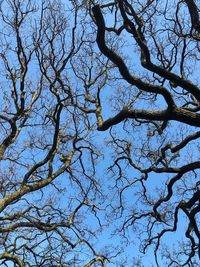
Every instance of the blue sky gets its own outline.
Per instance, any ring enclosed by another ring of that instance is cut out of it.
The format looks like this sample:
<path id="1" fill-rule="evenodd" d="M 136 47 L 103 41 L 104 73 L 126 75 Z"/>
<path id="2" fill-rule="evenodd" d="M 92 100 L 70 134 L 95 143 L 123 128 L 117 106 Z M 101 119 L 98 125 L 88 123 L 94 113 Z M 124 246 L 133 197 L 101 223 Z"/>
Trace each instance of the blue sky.
<path id="1" fill-rule="evenodd" d="M 127 129 L 123 129 L 124 123 L 114 126 L 111 132 L 116 138 L 121 139 L 117 144 L 122 144 L 122 148 L 118 148 L 108 132 L 98 132 L 96 128 L 87 134 L 81 112 L 77 112 L 76 125 L 72 123 L 73 109 L 70 105 L 63 113 L 61 121 L 65 134 L 74 134 L 76 126 L 84 131 L 78 137 L 87 135 L 85 141 L 79 143 L 84 145 L 90 142 L 98 147 L 99 159 L 95 161 L 96 172 L 95 179 L 99 180 L 103 197 L 90 190 L 88 196 L 93 203 L 99 205 L 100 209 L 97 213 L 101 221 L 102 227 L 102 232 L 98 231 L 98 221 L 90 209 L 84 207 L 77 218 L 77 226 L 80 222 L 80 228 L 84 230 L 85 225 L 96 233 L 98 238 L 88 237 L 100 253 L 111 253 L 111 262 L 106 266 L 111 267 L 116 266 L 115 260 L 123 261 L 128 259 L 128 263 L 119 267 L 134 267 L 133 259 L 138 257 L 141 261 L 140 267 L 156 267 L 153 255 L 153 247 L 148 248 L 146 255 L 139 253 L 141 242 L 145 237 L 145 227 L 147 222 L 145 219 L 140 221 L 135 228 L 131 226 L 126 230 L 126 238 L 122 237 L 120 230 L 123 223 L 135 210 L 144 208 L 145 204 L 141 202 L 139 195 L 142 189 L 141 184 L 136 181 L 141 178 L 141 174 L 125 162 L 121 161 L 122 174 L 119 178 L 119 169 L 115 165 L 112 171 L 109 167 L 113 165 L 114 161 L 118 156 L 123 155 L 122 150 L 127 143 L 131 142 L 131 156 L 136 163 L 139 156 L 142 167 L 147 168 L 150 164 L 149 158 L 144 155 L 140 158 L 142 151 L 146 154 L 150 148 L 154 153 L 159 151 L 162 138 L 152 136 L 150 141 L 147 141 L 147 137 L 152 128 L 147 126 L 137 126 L 135 122 L 130 120 L 126 123 Z M 116 69 L 109 71 L 109 78 L 108 82 L 101 92 L 102 115 L 105 120 L 114 115 L 129 101 L 137 95 L 138 90 L 121 79 L 118 70 Z M 83 198 L 83 194 L 68 172 L 64 172 L 54 183 L 61 191 L 50 185 L 43 193 L 57 206 L 64 210 L 67 220 L 71 210 L 77 206 Z M 132 46 L 132 39 L 125 33 L 126 41 L 122 41 L 119 54 L 125 56 L 131 56 L 128 60 L 131 71 L 138 75 L 142 69 L 139 62 L 140 55 Z M 163 174 L 151 174 L 145 183 L 154 202 L 159 198 L 159 193 L 165 186 L 170 177 Z M 34 145 L 38 141 L 36 137 L 42 134 L 46 144 L 52 138 L 51 127 L 42 130 L 39 126 L 34 128 L 28 127 L 29 131 L 24 130 L 17 143 L 12 147 L 13 151 L 29 141 L 29 132 L 33 135 L 35 141 Z M 93 177 L 92 165 L 88 152 L 84 152 L 82 157 L 86 170 L 86 175 L 83 175 L 80 162 L 74 163 L 71 167 L 76 168 L 74 172 L 77 179 L 81 181 L 85 190 L 89 187 L 89 178 Z M 183 235 L 186 221 L 184 216 L 180 212 L 177 233 L 168 233 L 163 241 L 171 251 L 176 248 Z M 164 143 L 174 141 L 176 136 L 177 141 L 181 141 L 183 133 L 195 130 L 189 127 L 180 131 L 180 124 L 170 122 L 170 127 L 163 135 Z M 73 88 L 74 94 L 80 93 L 80 97 L 76 97 L 80 103 L 84 103 L 84 84 L 72 74 L 71 66 L 67 66 L 65 74 L 70 76 L 66 80 Z M 32 163 L 43 158 L 44 152 L 34 146 L 33 151 L 30 147 L 21 153 L 20 160 Z M 42 118 L 45 112 L 51 112 L 50 108 L 53 103 L 51 99 L 52 95 L 45 91 L 41 102 L 46 100 L 46 107 L 41 105 L 41 110 L 29 121 L 38 122 Z M 158 97 L 155 101 L 140 100 L 133 103 L 132 107 L 153 108 L 163 108 L 165 105 L 162 98 Z M 187 162 L 189 153 L 195 158 L 199 158 L 194 142 L 189 148 L 183 151 L 177 161 L 177 165 L 181 165 Z M 42 192 L 25 197 L 31 202 L 43 206 Z M 100 59 L 105 63 L 105 58 L 99 56 L 97 45 L 95 46 L 96 58 L 91 64 L 95 64 L 94 73 L 98 70 Z M 80 246 L 80 259 L 87 261 L 91 256 L 91 251 Z M 184 183 L 194 184 L 196 180 L 189 174 L 184 181 L 179 183 L 180 189 L 184 188 Z M 38 73 L 33 61 L 29 71 L 30 79 L 35 79 Z M 122 197 L 124 209 L 119 207 L 119 191 L 131 184 L 132 186 L 123 191 Z M 28 170 L 18 165 L 15 175 L 22 175 Z M 63 145 L 64 154 L 73 146 L 71 140 L 68 145 Z M 74 62 L 75 66 L 81 68 L 81 60 L 76 56 Z M 96 123 L 95 115 L 90 115 L 91 125 Z M 7 162 L 3 162 L 0 166 L 3 174 Z M 55 169 L 60 165 L 58 155 L 55 161 Z M 95 94 L 98 86 L 94 85 L 90 90 Z M 7 80 L 2 80 L 2 88 L 5 88 Z M 124 252 L 114 258 L 119 249 Z M 109 25 L 112 17 L 107 17 L 106 21 Z M 164 267 L 162 260 L 159 255 L 160 266 Z M 27 205 L 21 201 L 21 207 Z M 149 75 L 148 70 L 142 75 Z M 11 61 L 14 66 L 15 62 L 11 57 Z M 74 161 L 79 156 L 77 152 Z M 38 84 L 33 84 L 35 89 Z M 171 200 L 176 202 L 176 197 Z M 74 257 L 72 252 L 69 257 Z M 96 39 L 93 34 L 92 39 Z M 10 263 L 9 267 L 14 266 Z"/>

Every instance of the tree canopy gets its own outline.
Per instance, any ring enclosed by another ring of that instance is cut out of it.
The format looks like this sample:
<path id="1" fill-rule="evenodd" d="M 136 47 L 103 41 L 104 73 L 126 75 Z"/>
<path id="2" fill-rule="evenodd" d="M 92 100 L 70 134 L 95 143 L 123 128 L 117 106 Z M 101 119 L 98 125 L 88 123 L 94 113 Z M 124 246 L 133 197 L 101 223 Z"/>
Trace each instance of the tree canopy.
<path id="1" fill-rule="evenodd" d="M 200 132 L 200 79 L 198 74 L 200 45 L 200 5 L 198 1 L 190 0 L 136 0 L 100 1 L 2 0 L 0 4 L 0 67 L 1 71 L 0 90 L 0 211 L 0 265 L 17 267 L 36 266 L 44 267 L 137 266 L 200 266 L 200 186 L 199 172 Z"/>

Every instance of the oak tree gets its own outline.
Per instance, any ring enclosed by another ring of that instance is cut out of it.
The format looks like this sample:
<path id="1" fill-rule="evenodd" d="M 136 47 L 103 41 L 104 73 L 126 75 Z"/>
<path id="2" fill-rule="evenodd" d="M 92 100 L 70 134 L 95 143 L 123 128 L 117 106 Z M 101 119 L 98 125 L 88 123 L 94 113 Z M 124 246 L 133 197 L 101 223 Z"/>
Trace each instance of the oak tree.
<path id="1" fill-rule="evenodd" d="M 0 4 L 0 65 L 1 71 L 0 90 L 0 195 L 0 266 L 7 266 L 74 267 L 107 266 L 189 266 L 199 266 L 200 258 L 200 234 L 199 230 L 200 208 L 199 173 L 200 127 L 199 50 L 200 33 L 199 2 L 194 0 L 170 1 L 150 0 L 83 1 L 43 0 L 2 0 Z M 156 261 L 151 264 L 151 254 L 152 250 Z M 141 253 L 145 255 L 142 260 Z"/>
<path id="2" fill-rule="evenodd" d="M 112 93 L 113 113 L 101 119 L 97 130 L 102 131 L 109 130 L 111 138 L 110 143 L 114 150 L 114 161 L 110 169 L 116 176 L 116 191 L 118 191 L 119 199 L 118 211 L 124 219 L 120 229 L 125 237 L 131 231 L 138 230 L 141 241 L 140 249 L 144 254 L 152 245 L 157 266 L 198 266 L 200 261 L 200 244 L 199 215 L 200 208 L 199 173 L 200 163 L 199 158 L 200 94 L 198 69 L 199 65 L 200 18 L 199 14 L 200 8 L 198 1 L 135 1 L 123 0 L 104 3 L 95 3 L 92 10 L 97 30 L 96 42 L 101 53 L 115 65 L 118 83 L 113 84 Z M 109 44 L 111 38 L 119 48 L 115 49 Z M 101 110 L 106 108 L 102 103 Z"/>

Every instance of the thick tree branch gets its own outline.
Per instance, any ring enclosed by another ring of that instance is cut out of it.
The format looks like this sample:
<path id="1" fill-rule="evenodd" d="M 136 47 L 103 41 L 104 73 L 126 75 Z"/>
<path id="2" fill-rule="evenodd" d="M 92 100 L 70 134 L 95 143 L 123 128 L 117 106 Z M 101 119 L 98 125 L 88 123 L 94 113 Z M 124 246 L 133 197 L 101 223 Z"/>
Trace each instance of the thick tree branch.
<path id="1" fill-rule="evenodd" d="M 160 110 L 156 111 L 152 110 L 141 110 L 137 109 L 133 110 L 124 109 L 115 116 L 105 121 L 104 121 L 102 125 L 99 125 L 98 130 L 100 131 L 104 131 L 117 124 L 125 120 L 126 119 L 140 119 L 158 121 L 165 121 L 172 120 L 185 123 L 186 124 L 193 126 L 200 127 L 200 114 L 193 113 L 179 108 L 175 108 L 172 110 L 167 110 L 169 109 L 164 110 Z"/>
<path id="2" fill-rule="evenodd" d="M 105 29 L 106 31 L 105 22 L 103 16 L 101 12 L 100 6 L 97 5 L 92 8 L 96 23 L 98 28 L 97 31 L 97 43 L 101 52 L 117 66 L 122 77 L 130 84 L 136 86 L 140 89 L 147 92 L 150 92 L 162 95 L 164 98 L 169 107 L 171 107 L 175 106 L 175 104 L 171 95 L 167 89 L 163 87 L 149 84 L 149 83 L 144 82 L 140 79 L 131 75 L 127 67 L 122 58 L 110 49 L 107 46 L 105 40 Z"/>
<path id="3" fill-rule="evenodd" d="M 199 11 L 197 5 L 196 5 L 194 0 L 185 0 L 186 3 L 189 11 L 192 24 L 192 26 L 200 35 L 200 26 Z"/>
<path id="4" fill-rule="evenodd" d="M 124 20 L 124 24 L 126 25 L 127 29 L 128 32 L 133 34 L 133 36 L 141 50 L 141 65 L 150 71 L 159 75 L 165 79 L 167 79 L 174 84 L 183 88 L 187 91 L 194 95 L 197 100 L 200 101 L 200 89 L 189 81 L 180 77 L 174 73 L 171 72 L 152 63 L 149 49 L 144 35 L 141 29 L 141 25 L 139 17 L 137 16 L 132 7 L 127 1 L 120 1 L 119 4 L 122 16 Z M 126 3 L 126 4 L 131 11 L 134 18 L 138 25 L 138 29 L 137 30 L 134 24 L 128 17 L 125 11 L 125 7 L 124 3 Z"/>

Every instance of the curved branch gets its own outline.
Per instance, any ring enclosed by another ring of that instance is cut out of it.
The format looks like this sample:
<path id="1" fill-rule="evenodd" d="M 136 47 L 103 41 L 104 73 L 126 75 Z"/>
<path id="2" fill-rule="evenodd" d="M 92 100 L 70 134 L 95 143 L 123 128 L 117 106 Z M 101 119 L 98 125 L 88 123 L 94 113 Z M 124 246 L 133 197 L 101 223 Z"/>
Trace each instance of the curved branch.
<path id="1" fill-rule="evenodd" d="M 125 108 L 121 111 L 115 116 L 103 122 L 103 124 L 98 127 L 99 132 L 100 131 L 104 131 L 108 129 L 114 125 L 118 124 L 126 119 L 141 119 L 159 121 L 163 121 L 172 120 L 182 122 L 189 125 L 193 126 L 200 127 L 200 114 L 196 114 L 186 110 L 179 108 L 175 108 L 172 110 L 167 110 L 169 109 L 163 110 L 155 110 L 157 111 L 151 110 L 143 110 L 137 109 L 133 110 L 129 110 Z"/>
<path id="2" fill-rule="evenodd" d="M 200 23 L 199 14 L 197 6 L 194 1 L 195 0 L 185 0 L 187 6 L 189 11 L 191 20 L 192 26 L 199 34 L 200 32 Z"/>
<path id="3" fill-rule="evenodd" d="M 176 74 L 169 71 L 152 63 L 151 60 L 149 49 L 147 45 L 147 42 L 143 33 L 141 30 L 141 25 L 139 17 L 136 14 L 133 9 L 131 5 L 126 1 L 126 4 L 133 14 L 135 20 L 139 27 L 137 30 L 133 22 L 127 17 L 124 6 L 123 5 L 123 1 L 119 1 L 119 5 L 123 19 L 127 28 L 128 32 L 133 34 L 133 36 L 141 50 L 141 62 L 142 66 L 152 72 L 157 74 L 175 84 L 183 88 L 190 93 L 195 96 L 195 97 L 199 102 L 200 100 L 200 91 L 198 87 L 193 84 L 192 83 L 192 82 L 182 78 L 177 75 Z"/>
<path id="4" fill-rule="evenodd" d="M 106 46 L 105 39 L 105 22 L 99 5 L 97 5 L 92 8 L 94 17 L 95 17 L 97 28 L 98 26 L 97 33 L 97 43 L 99 48 L 101 52 L 117 66 L 122 77 L 130 84 L 135 86 L 144 91 L 159 94 L 163 96 L 165 100 L 168 105 L 168 107 L 172 107 L 175 106 L 174 100 L 173 99 L 169 91 L 164 87 L 148 84 L 150 83 L 144 82 L 138 78 L 131 75 L 127 67 L 122 58 Z"/>
<path id="5" fill-rule="evenodd" d="M 24 265 L 22 261 L 23 260 L 21 260 L 16 256 L 12 254 L 6 252 L 2 254 L 0 254 L 0 259 L 3 259 L 11 261 L 15 264 L 16 264 L 20 267 L 24 267 Z"/>

